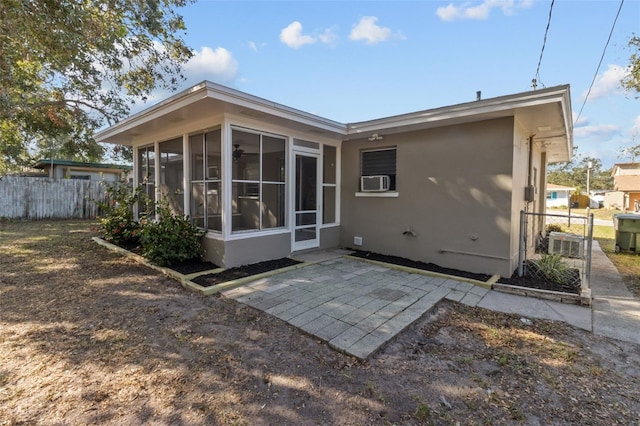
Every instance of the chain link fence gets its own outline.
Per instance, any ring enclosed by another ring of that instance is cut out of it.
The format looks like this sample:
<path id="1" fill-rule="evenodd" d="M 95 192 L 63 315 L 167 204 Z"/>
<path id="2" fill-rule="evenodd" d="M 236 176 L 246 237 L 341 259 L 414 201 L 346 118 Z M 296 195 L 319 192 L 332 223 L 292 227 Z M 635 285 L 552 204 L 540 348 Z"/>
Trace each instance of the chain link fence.
<path id="1" fill-rule="evenodd" d="M 519 277 L 525 277 L 552 284 L 563 291 L 580 294 L 581 290 L 590 288 L 591 262 L 591 254 L 593 231 L 593 213 L 586 216 L 581 216 L 558 213 L 536 213 L 521 211 L 520 246 L 518 273 Z"/>

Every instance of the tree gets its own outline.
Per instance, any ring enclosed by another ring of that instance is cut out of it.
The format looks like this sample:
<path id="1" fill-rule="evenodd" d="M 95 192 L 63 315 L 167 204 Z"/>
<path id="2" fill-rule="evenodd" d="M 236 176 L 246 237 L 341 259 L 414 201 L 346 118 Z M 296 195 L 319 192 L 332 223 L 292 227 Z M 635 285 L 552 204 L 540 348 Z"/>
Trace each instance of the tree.
<path id="1" fill-rule="evenodd" d="M 585 157 L 577 153 L 577 147 L 574 147 L 574 155 L 571 161 L 564 163 L 550 164 L 547 179 L 549 183 L 577 188 L 578 192 L 586 191 L 586 184 L 587 170 L 589 166 L 591 162 L 590 177 L 590 190 L 609 189 L 613 188 L 613 180 L 611 174 L 611 169 L 603 169 L 601 161 L 597 158 Z"/>
<path id="2" fill-rule="evenodd" d="M 0 4 L 0 162 L 0 171 L 22 166 L 30 160 L 28 143 L 47 147 L 55 143 L 64 145 L 66 154 L 89 158 L 103 153 L 91 136 L 104 122 L 111 124 L 127 115 L 134 100 L 146 100 L 152 89 L 161 88 L 175 90 L 182 77 L 181 65 L 193 55 L 180 36 L 185 32 L 184 19 L 174 11 L 191 0 L 3 0 Z"/>
<path id="3" fill-rule="evenodd" d="M 630 39 L 628 45 L 632 51 L 632 55 L 630 56 L 629 63 L 630 72 L 622 81 L 622 86 L 628 91 L 634 91 L 640 94 L 640 37 L 634 35 Z"/>
<path id="4" fill-rule="evenodd" d="M 624 148 L 621 148 L 620 151 L 619 158 L 629 158 L 632 163 L 636 162 L 637 159 L 640 158 L 640 144 L 635 145 Z"/>

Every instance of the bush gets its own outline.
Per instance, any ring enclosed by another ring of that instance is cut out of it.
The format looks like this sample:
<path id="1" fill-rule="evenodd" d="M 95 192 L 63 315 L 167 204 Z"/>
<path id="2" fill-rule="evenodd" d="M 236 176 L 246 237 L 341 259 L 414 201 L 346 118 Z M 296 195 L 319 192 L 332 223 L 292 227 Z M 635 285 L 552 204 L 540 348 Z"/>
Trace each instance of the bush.
<path id="1" fill-rule="evenodd" d="M 564 285 L 569 284 L 571 277 L 571 267 L 564 261 L 560 255 L 556 254 L 545 254 L 540 259 L 533 261 L 539 271 L 548 279 L 558 284 Z"/>
<path id="2" fill-rule="evenodd" d="M 169 266 L 182 261 L 200 257 L 202 253 L 201 239 L 206 233 L 190 222 L 188 217 L 176 215 L 165 201 L 160 203 L 157 208 L 158 215 L 155 221 L 147 221 L 142 228 L 142 232 L 140 240 L 142 248 L 142 255 L 153 263 L 162 266 Z"/>
<path id="3" fill-rule="evenodd" d="M 133 246 L 139 243 L 141 232 L 141 226 L 138 222 L 134 220 L 133 207 L 139 198 L 140 188 L 134 190 L 126 184 L 114 183 L 104 183 L 105 187 L 105 201 L 97 203 L 103 214 L 99 221 L 100 233 L 104 239 L 116 245 L 129 246 Z"/>
<path id="4" fill-rule="evenodd" d="M 547 224 L 545 228 L 545 229 L 547 235 L 551 232 L 563 232 L 563 228 L 560 225 L 556 224 Z"/>

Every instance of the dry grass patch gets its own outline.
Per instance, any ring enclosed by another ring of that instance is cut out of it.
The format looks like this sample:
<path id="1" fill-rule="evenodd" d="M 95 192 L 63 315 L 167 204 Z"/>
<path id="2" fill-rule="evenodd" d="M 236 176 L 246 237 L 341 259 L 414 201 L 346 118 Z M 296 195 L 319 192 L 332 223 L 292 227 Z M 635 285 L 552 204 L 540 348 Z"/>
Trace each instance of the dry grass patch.
<path id="1" fill-rule="evenodd" d="M 91 242 L 93 222 L 65 221 L 57 222 L 0 222 L 0 355 L 0 425 L 27 424 L 181 424 L 198 425 L 343 424 L 636 424 L 640 422 L 640 346 L 596 336 L 560 323 L 541 321 L 525 324 L 517 316 L 494 313 L 449 302 L 440 303 L 431 314 L 418 321 L 367 362 L 361 362 L 337 352 L 274 317 L 221 297 L 206 297 L 186 291 L 178 283 Z"/>

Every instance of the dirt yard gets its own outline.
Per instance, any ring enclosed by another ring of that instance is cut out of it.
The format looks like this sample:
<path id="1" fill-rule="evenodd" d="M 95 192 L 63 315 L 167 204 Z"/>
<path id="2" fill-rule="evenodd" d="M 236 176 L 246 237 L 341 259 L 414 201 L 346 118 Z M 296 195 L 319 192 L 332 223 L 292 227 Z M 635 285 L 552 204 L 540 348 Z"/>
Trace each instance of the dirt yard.
<path id="1" fill-rule="evenodd" d="M 93 243 L 92 222 L 64 221 L 60 222 L 0 222 L 0 425 L 29 424 L 59 425 L 100 424 L 250 425 L 477 424 L 556 424 L 630 425 L 640 423 L 640 346 L 596 336 L 561 323 L 534 321 L 530 326 L 516 317 L 444 302 L 367 362 L 357 362 L 273 317 L 224 298 L 199 296 L 182 288 L 178 283 Z"/>

